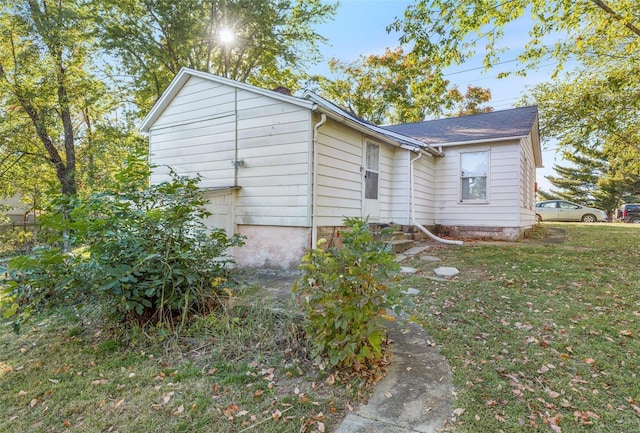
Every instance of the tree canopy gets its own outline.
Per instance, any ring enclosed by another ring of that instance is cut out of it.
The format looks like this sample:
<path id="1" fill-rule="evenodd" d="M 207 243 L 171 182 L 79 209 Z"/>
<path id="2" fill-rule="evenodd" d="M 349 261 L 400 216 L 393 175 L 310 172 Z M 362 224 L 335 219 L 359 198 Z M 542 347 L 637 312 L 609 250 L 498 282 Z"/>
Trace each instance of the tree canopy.
<path id="1" fill-rule="evenodd" d="M 101 0 L 92 2 L 103 47 L 121 62 L 117 72 L 124 75 L 135 93 L 135 101 L 139 109 L 146 112 L 182 67 L 188 67 L 236 80 L 268 88 L 283 86 L 294 90 L 298 88 L 301 79 L 305 77 L 305 67 L 320 60 L 319 45 L 326 40 L 314 30 L 314 25 L 332 18 L 337 6 L 318 0 L 147 0 L 133 2 L 128 0 Z"/>
<path id="2" fill-rule="evenodd" d="M 146 145 L 134 126 L 135 117 L 147 112 L 182 66 L 186 66 L 266 87 L 286 86 L 295 90 L 304 75 L 304 66 L 319 59 L 318 45 L 325 40 L 313 30 L 313 25 L 332 17 L 336 6 L 317 0 L 183 0 L 146 0 L 135 2 L 124 0 L 100 0 L 49 2 L 42 0 L 5 0 L 0 8 L 0 195 L 12 195 L 18 191 L 31 202 L 53 185 L 64 194 L 73 195 L 108 180 L 123 163 L 127 154 L 139 152 Z M 233 40 L 221 39 L 223 29 L 233 34 Z"/>
<path id="3" fill-rule="evenodd" d="M 475 55 L 482 55 L 485 68 L 490 69 L 504 59 L 505 51 L 519 49 L 517 74 L 525 75 L 550 59 L 556 63 L 556 69 L 551 82 L 540 84 L 531 90 L 526 102 L 540 105 L 542 138 L 557 140 L 559 151 L 576 156 L 573 160 L 578 166 L 561 168 L 560 174 L 567 177 L 563 181 L 555 176 L 556 186 L 565 185 L 564 193 L 571 195 L 576 173 L 588 167 L 600 167 L 602 176 L 594 179 L 592 199 L 599 195 L 601 202 L 612 203 L 633 192 L 634 184 L 628 178 L 638 174 L 640 129 L 637 120 L 640 116 L 640 11 L 635 0 L 513 0 L 505 2 L 500 0 L 420 0 L 407 9 L 404 16 L 395 20 L 388 29 L 402 32 L 401 42 L 412 45 L 416 55 L 427 56 L 441 71 L 450 65 L 462 63 Z M 528 39 L 523 47 L 508 47 L 508 35 L 514 25 L 528 28 Z M 564 73 L 570 60 L 572 69 Z M 620 192 L 621 186 L 628 191 Z"/>
<path id="4" fill-rule="evenodd" d="M 413 50 L 420 55 L 428 56 L 434 63 L 443 67 L 464 62 L 480 50 L 484 53 L 484 65 L 489 68 L 496 64 L 506 47 L 500 44 L 505 38 L 507 25 L 517 22 L 521 26 L 529 25 L 529 39 L 518 58 L 523 64 L 520 73 L 538 65 L 543 59 L 554 58 L 560 67 L 569 59 L 576 59 L 585 63 L 599 62 L 625 54 L 637 60 L 640 55 L 640 11 L 635 0 L 611 0 L 606 3 L 600 0 L 436 0 L 420 0 L 408 7 L 403 17 L 397 18 L 387 29 L 402 32 L 401 43 L 414 45 Z"/>
<path id="5" fill-rule="evenodd" d="M 358 60 L 349 63 L 333 58 L 328 64 L 333 77 L 316 76 L 314 79 L 324 96 L 358 116 L 376 124 L 391 124 L 417 122 L 429 117 L 472 114 L 481 112 L 492 111 L 491 107 L 481 106 L 491 100 L 491 90 L 479 87 L 469 86 L 464 94 L 454 87 L 438 73 L 432 73 L 429 59 L 419 58 L 412 52 L 406 53 L 403 47 L 387 48 L 382 55 L 361 55 Z"/>

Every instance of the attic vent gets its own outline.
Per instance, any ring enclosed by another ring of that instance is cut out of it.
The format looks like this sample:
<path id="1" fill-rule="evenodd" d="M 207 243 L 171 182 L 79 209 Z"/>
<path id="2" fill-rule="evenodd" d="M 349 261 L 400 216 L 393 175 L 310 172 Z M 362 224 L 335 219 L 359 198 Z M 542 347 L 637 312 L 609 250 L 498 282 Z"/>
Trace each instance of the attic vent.
<path id="1" fill-rule="evenodd" d="M 276 88 L 275 87 L 274 91 L 279 93 L 291 96 L 292 93 L 291 90 L 283 86 L 280 86 Z"/>

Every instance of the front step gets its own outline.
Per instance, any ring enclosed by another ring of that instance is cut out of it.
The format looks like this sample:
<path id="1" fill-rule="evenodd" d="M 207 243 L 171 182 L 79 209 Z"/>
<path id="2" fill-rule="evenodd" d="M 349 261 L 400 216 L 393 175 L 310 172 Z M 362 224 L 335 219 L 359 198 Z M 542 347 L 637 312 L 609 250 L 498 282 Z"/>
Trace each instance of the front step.
<path id="1" fill-rule="evenodd" d="M 392 251 L 396 254 L 400 253 L 414 247 L 415 243 L 413 240 L 409 239 L 395 239 L 391 241 L 390 242 L 390 243 L 392 247 Z"/>
<path id="2" fill-rule="evenodd" d="M 372 224 L 372 228 L 377 231 L 381 228 L 390 227 L 394 229 L 393 235 L 391 236 L 391 240 L 384 240 L 392 246 L 393 253 L 397 254 L 412 248 L 415 244 L 414 240 L 417 239 L 413 230 L 415 228 L 411 226 L 403 226 L 394 224 L 388 225 L 382 225 Z"/>

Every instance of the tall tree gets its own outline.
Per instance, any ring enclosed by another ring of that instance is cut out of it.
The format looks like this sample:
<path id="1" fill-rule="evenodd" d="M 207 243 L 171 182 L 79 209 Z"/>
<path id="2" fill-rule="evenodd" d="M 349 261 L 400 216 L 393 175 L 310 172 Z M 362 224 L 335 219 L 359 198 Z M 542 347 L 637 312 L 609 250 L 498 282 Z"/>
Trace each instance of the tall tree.
<path id="1" fill-rule="evenodd" d="M 334 76 L 329 78 L 318 76 L 313 78 L 322 95 L 355 114 L 375 124 L 384 124 L 405 123 L 421 121 L 428 117 L 440 116 L 444 114 L 459 115 L 490 111 L 492 107 L 480 107 L 491 99 L 490 89 L 469 86 L 467 91 L 464 95 L 456 88 L 451 88 L 448 81 L 438 74 L 432 74 L 428 59 L 417 58 L 412 52 L 406 53 L 402 46 L 394 49 L 387 48 L 382 55 L 361 55 L 358 60 L 348 63 L 333 59 L 329 62 L 330 71 Z"/>
<path id="2" fill-rule="evenodd" d="M 485 67 L 490 68 L 498 62 L 505 51 L 497 42 L 504 39 L 507 25 L 517 22 L 520 27 L 528 25 L 529 39 L 517 59 L 522 63 L 517 73 L 524 75 L 545 60 L 552 59 L 558 63 L 554 76 L 563 79 L 540 86 L 533 91 L 529 101 L 540 105 L 543 138 L 557 138 L 561 151 L 580 154 L 594 162 L 592 152 L 600 151 L 607 159 L 609 177 L 599 179 L 594 195 L 610 195 L 614 201 L 617 188 L 612 187 L 612 179 L 622 182 L 626 178 L 625 171 L 637 171 L 639 134 L 640 102 L 640 12 L 636 0 L 425 0 L 419 0 L 409 7 L 402 18 L 396 19 L 389 29 L 403 32 L 402 43 L 412 43 L 417 54 L 429 56 L 441 70 L 450 65 L 464 62 L 481 49 Z M 578 65 L 571 74 L 562 74 L 562 70 L 568 60 L 575 60 Z M 630 192 L 634 185 L 629 183 Z"/>
<path id="3" fill-rule="evenodd" d="M 2 3 L 0 11 L 0 99 L 0 144 L 0 191 L 34 196 L 43 193 L 51 179 L 55 181 L 63 194 L 74 195 L 82 188 L 89 188 L 98 184 L 124 159 L 124 155 L 143 142 L 134 140 L 133 125 L 117 118 L 120 103 L 113 91 L 97 75 L 97 48 L 93 36 L 95 32 L 88 9 L 83 2 L 23 0 L 10 0 Z M 48 173 L 52 167 L 55 175 L 52 179 Z"/>
<path id="4" fill-rule="evenodd" d="M 430 57 L 434 63 L 443 67 L 463 62 L 475 54 L 479 43 L 484 54 L 484 64 L 488 68 L 496 64 L 505 50 L 497 42 L 505 38 L 505 25 L 518 21 L 519 26 L 530 24 L 529 40 L 518 58 L 524 65 L 519 72 L 524 73 L 545 59 L 552 57 L 561 65 L 569 58 L 589 63 L 615 58 L 624 53 L 637 60 L 640 55 L 640 11 L 635 0 L 552 0 L 419 0 L 413 5 L 409 6 L 402 18 L 397 18 L 388 29 L 402 32 L 401 42 L 413 45 L 416 53 Z M 530 17 L 530 21 L 520 19 L 524 17 Z"/>
<path id="5" fill-rule="evenodd" d="M 622 202 L 639 194 L 640 174 L 640 125 L 637 120 L 640 116 L 640 92 L 634 80 L 626 78 L 640 73 L 640 65 L 618 61 L 599 66 L 592 70 L 580 70 L 570 73 L 565 80 L 537 85 L 531 89 L 526 102 L 537 102 L 541 111 L 541 134 L 549 139 L 554 139 L 570 166 L 556 168 L 558 175 L 551 179 L 558 193 L 575 193 L 571 185 L 579 185 L 584 192 L 585 178 L 590 186 L 590 199 L 603 208 L 612 209 Z"/>
<path id="6" fill-rule="evenodd" d="M 94 0 L 93 8 L 101 29 L 104 46 L 112 55 L 121 60 L 121 69 L 135 91 L 138 108 L 144 112 L 154 103 L 181 67 L 188 67 L 240 81 L 273 88 L 283 86 L 293 89 L 297 88 L 305 66 L 319 59 L 319 44 L 326 40 L 314 30 L 314 25 L 333 17 L 337 5 L 327 4 L 321 0 L 164 0 Z"/>
<path id="7" fill-rule="evenodd" d="M 466 93 L 462 94 L 456 86 L 448 92 L 448 99 L 455 104 L 452 110 L 448 112 L 448 116 L 460 116 L 492 112 L 493 111 L 493 107 L 486 105 L 491 99 L 491 89 L 468 85 Z"/>
<path id="8" fill-rule="evenodd" d="M 348 63 L 333 59 L 329 63 L 330 70 L 336 78 L 314 77 L 323 95 L 355 114 L 375 124 L 388 123 L 404 123 L 424 120 L 427 115 L 441 114 L 443 109 L 448 107 L 446 98 L 448 82 L 440 77 L 430 76 L 428 64 L 412 55 L 406 55 L 401 46 L 393 50 L 388 48 L 383 55 L 361 55 L 358 60 Z"/>

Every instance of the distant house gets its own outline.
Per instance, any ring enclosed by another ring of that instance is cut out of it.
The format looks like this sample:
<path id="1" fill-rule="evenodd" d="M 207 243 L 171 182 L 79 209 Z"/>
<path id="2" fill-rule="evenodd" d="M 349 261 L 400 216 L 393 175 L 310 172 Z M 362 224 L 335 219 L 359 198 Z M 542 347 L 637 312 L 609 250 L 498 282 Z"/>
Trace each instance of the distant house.
<path id="1" fill-rule="evenodd" d="M 32 208 L 21 201 L 19 194 L 12 197 L 0 199 L 0 215 L 7 217 L 5 218 L 0 218 L 0 226 L 6 225 L 15 226 L 13 227 L 33 224 L 35 221 L 35 216 Z"/>
<path id="2" fill-rule="evenodd" d="M 334 236 L 346 217 L 368 217 L 370 222 L 437 227 L 454 236 L 517 239 L 535 224 L 535 169 L 542 166 L 536 106 L 463 117 L 384 127 L 368 123 L 309 91 L 299 97 L 260 88 L 190 69 L 182 69 L 143 121 L 139 129 L 149 134 L 151 162 L 159 166 L 150 177 L 153 184 L 167 179 L 168 166 L 183 175 L 202 175 L 201 186 L 210 200 L 212 215 L 208 223 L 247 236 L 246 245 L 234 252 L 237 264 L 246 267 L 296 268 L 303 253 L 319 238 Z"/>

